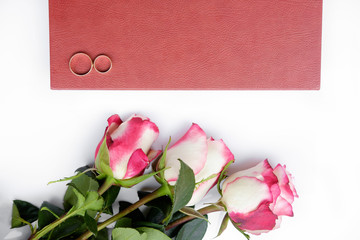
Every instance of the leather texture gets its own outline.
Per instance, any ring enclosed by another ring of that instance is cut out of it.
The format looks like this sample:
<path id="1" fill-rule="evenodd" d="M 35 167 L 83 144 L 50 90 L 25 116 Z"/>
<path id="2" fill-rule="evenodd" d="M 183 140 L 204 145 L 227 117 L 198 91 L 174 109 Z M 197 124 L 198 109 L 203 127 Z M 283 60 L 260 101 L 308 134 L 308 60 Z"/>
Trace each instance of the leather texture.
<path id="1" fill-rule="evenodd" d="M 318 90 L 320 85 L 321 35 L 322 13 L 322 0 L 182 0 L 169 0 L 165 1 L 153 0 L 79 0 L 73 1 L 49 0 L 51 89 L 247 89 L 251 90 L 260 89 L 274 90 L 287 89 Z M 93 69 L 88 75 L 76 76 L 69 69 L 69 60 L 76 52 L 85 52 L 93 60 L 99 55 L 103 54 L 111 58 L 112 67 L 109 72 L 102 74 Z"/>

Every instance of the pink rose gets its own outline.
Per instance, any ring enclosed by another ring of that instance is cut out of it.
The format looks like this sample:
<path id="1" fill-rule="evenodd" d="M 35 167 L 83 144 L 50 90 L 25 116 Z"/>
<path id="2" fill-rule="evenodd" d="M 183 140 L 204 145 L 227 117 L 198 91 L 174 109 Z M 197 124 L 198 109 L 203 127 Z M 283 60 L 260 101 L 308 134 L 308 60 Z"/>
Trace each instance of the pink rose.
<path id="1" fill-rule="evenodd" d="M 186 163 L 193 171 L 195 175 L 195 181 L 196 183 L 193 195 L 187 206 L 193 205 L 199 202 L 214 185 L 216 184 L 221 172 L 228 162 L 234 160 L 234 156 L 227 147 L 222 140 L 215 140 L 212 138 L 207 138 L 205 133 L 197 124 L 193 124 L 183 137 L 167 150 L 165 163 L 165 167 L 170 169 L 165 171 L 165 178 L 171 186 L 176 183 L 178 177 L 180 166 L 179 158 Z"/>
<path id="2" fill-rule="evenodd" d="M 269 164 L 267 159 L 254 167 L 246 170 L 237 172 L 226 179 L 223 185 L 222 192 L 223 196 L 221 200 L 226 207 L 230 218 L 239 228 L 253 234 L 257 235 L 278 228 L 281 221 L 281 216 L 293 216 L 292 205 L 294 197 L 298 197 L 292 181 L 292 176 L 286 170 L 285 166 L 278 165 L 273 169 Z"/>
<path id="3" fill-rule="evenodd" d="M 130 118 L 123 122 L 118 115 L 113 115 L 108 120 L 108 127 L 106 128 L 104 136 L 97 147 L 95 155 L 95 160 L 105 136 L 110 158 L 109 163 L 114 178 L 119 179 L 128 179 L 142 174 L 149 163 L 159 152 L 150 150 L 150 147 L 157 138 L 159 134 L 158 127 L 152 122 L 148 118 L 137 115 L 130 116 Z M 95 165 L 98 170 L 102 172 L 100 161 L 95 161 Z"/>

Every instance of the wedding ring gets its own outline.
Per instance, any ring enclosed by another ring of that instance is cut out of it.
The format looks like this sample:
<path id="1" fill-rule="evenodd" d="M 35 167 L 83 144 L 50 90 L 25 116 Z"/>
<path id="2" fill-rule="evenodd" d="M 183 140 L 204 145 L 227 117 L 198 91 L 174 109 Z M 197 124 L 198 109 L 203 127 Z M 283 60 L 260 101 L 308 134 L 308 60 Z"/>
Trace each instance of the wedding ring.
<path id="1" fill-rule="evenodd" d="M 112 67 L 112 63 L 111 59 L 107 56 L 102 54 L 102 55 L 97 56 L 94 61 L 94 69 L 98 72 L 102 74 L 106 73 L 110 71 Z"/>
<path id="2" fill-rule="evenodd" d="M 79 53 L 76 53 L 70 58 L 69 63 L 69 68 L 72 73 L 77 76 L 84 76 L 90 73 L 92 69 L 93 65 L 92 58 L 91 60 L 90 56 L 82 52 L 77 52 Z"/>

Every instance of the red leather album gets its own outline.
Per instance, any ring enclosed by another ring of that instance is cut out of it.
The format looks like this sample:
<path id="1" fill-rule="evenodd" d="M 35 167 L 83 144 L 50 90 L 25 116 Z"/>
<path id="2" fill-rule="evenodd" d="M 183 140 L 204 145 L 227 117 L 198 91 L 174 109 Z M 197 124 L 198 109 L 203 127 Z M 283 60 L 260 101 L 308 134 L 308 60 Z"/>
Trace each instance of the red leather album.
<path id="1" fill-rule="evenodd" d="M 320 88 L 321 33 L 322 19 L 322 0 L 168 0 L 164 1 L 154 0 L 79 0 L 73 1 L 49 0 L 50 46 L 51 89 L 58 89 L 184 89 L 200 89 L 297 90 L 316 90 Z"/>

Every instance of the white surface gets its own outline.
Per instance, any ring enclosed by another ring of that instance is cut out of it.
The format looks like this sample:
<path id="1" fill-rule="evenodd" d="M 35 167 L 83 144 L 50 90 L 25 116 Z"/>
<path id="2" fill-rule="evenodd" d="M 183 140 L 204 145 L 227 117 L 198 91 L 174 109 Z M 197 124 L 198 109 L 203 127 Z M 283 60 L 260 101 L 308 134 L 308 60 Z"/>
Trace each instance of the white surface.
<path id="1" fill-rule="evenodd" d="M 360 121 L 359 113 L 360 93 L 360 14 L 360 4 L 358 0 L 324 0 L 322 76 L 322 86 L 320 91 L 51 91 L 49 86 L 48 14 L 47 1 L 11 0 L 0 0 L 0 137 L 1 168 L 0 181 L 0 240 L 8 233 L 12 199 L 23 199 L 40 206 L 42 200 L 52 201 L 60 205 L 65 184 L 46 185 L 48 181 L 71 175 L 77 167 L 92 163 L 94 150 L 104 131 L 107 117 L 116 112 L 125 118 L 136 112 L 151 118 L 160 127 L 160 136 L 155 146 L 165 145 L 169 136 L 176 138 L 183 134 L 193 121 L 197 123 L 213 138 L 223 138 L 236 157 L 236 163 L 231 172 L 248 167 L 267 157 L 273 166 L 279 162 L 285 164 L 295 177 L 299 196 L 294 205 L 295 218 L 284 218 L 281 228 L 270 233 L 251 237 L 255 240 L 345 239 L 350 240 L 360 240 L 359 222 L 360 206 L 360 181 L 358 175 L 360 167 L 359 151 Z M 219 215 L 214 214 L 209 216 L 212 222 L 206 239 L 212 239 L 217 233 Z M 244 239 L 233 228 L 229 227 L 219 239 Z M 219 197 L 213 192 L 206 200 L 215 201 Z"/>

